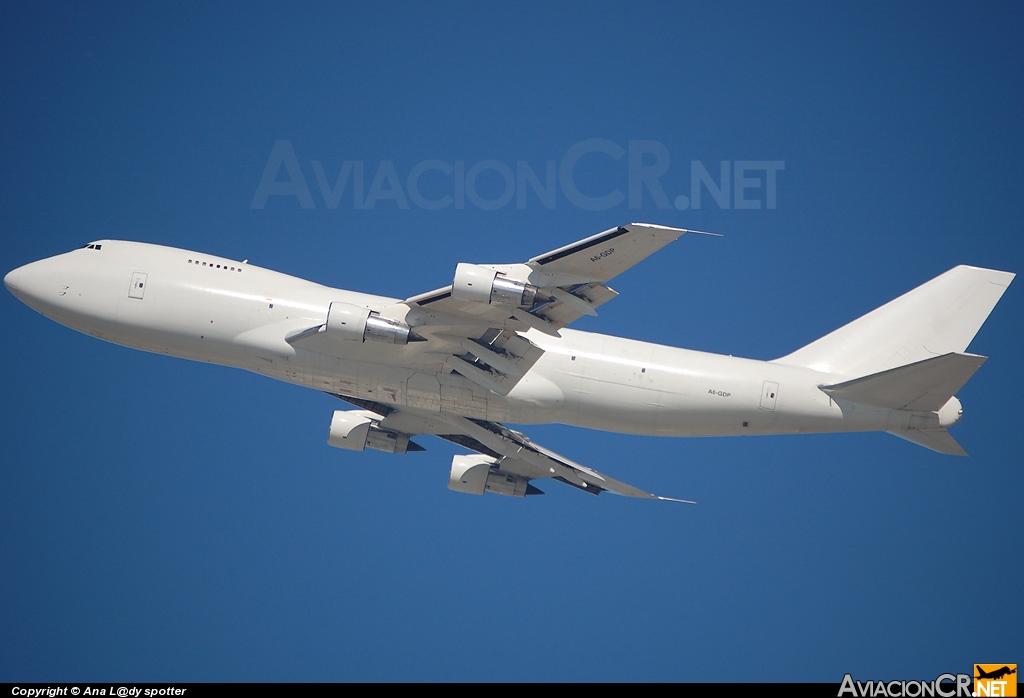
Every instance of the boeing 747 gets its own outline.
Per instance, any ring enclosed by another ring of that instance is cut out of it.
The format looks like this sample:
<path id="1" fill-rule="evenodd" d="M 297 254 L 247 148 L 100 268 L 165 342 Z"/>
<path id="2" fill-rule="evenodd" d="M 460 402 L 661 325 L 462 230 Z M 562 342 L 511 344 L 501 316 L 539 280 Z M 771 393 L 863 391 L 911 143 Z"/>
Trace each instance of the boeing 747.
<path id="1" fill-rule="evenodd" d="M 693 231 L 634 222 L 515 264 L 457 264 L 450 285 L 403 300 L 332 288 L 222 257 L 149 244 L 104 239 L 9 272 L 3 283 L 22 302 L 61 324 L 107 341 L 152 352 L 240 368 L 335 395 L 358 409 L 334 411 L 328 444 L 357 452 L 368 448 L 401 454 L 422 449 L 412 437 L 436 435 L 473 452 L 453 457 L 448 487 L 477 495 L 487 492 L 519 497 L 540 492 L 539 481 L 552 479 L 591 493 L 663 499 L 550 451 L 505 424 L 559 423 L 622 433 L 677 437 L 869 431 L 885 431 L 940 453 L 967 455 L 947 430 L 961 419 L 962 407 L 955 395 L 986 359 L 965 350 L 1012 280 L 1013 273 L 966 266 L 957 267 L 791 354 L 767 362 L 724 356 L 567 329 L 579 317 L 592 314 L 617 295 L 607 282 L 677 239 Z"/>

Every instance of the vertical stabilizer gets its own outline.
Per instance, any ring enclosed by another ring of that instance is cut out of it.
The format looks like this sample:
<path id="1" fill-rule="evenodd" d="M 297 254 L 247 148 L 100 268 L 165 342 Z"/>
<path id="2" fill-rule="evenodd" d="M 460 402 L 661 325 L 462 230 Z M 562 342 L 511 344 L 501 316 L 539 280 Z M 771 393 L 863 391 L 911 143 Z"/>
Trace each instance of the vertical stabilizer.
<path id="1" fill-rule="evenodd" d="M 778 363 L 803 366 L 847 377 L 860 377 L 951 353 L 963 354 L 970 343 L 1014 277 L 1012 273 L 961 265 L 792 353 L 774 361 Z"/>

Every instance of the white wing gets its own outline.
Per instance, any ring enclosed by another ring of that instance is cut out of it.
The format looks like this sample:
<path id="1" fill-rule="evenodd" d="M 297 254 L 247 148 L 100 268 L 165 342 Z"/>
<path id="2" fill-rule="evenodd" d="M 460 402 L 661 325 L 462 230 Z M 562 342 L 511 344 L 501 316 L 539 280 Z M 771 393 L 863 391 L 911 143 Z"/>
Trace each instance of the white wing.
<path id="1" fill-rule="evenodd" d="M 505 265 L 458 265 L 454 284 L 405 300 L 410 312 L 405 317 L 417 336 L 428 341 L 416 345 L 417 350 L 437 357 L 439 374 L 455 372 L 489 390 L 505 396 L 543 353 L 523 334 L 532 329 L 558 337 L 558 331 L 584 315 L 596 315 L 597 308 L 618 294 L 604 284 L 686 233 L 695 231 L 638 223 L 618 227 L 533 258 L 524 263 Z"/>
<path id="2" fill-rule="evenodd" d="M 456 415 L 431 413 L 405 408 L 398 409 L 383 404 L 343 395 L 336 396 L 379 416 L 375 421 L 375 428 L 410 435 L 431 434 L 473 450 L 483 456 L 476 463 L 489 465 L 485 470 L 489 479 L 501 481 L 520 481 L 523 486 L 514 493 L 521 496 L 543 493 L 528 483 L 533 480 L 551 478 L 595 495 L 606 491 L 629 497 L 688 503 L 693 501 L 655 495 L 570 460 L 533 442 L 523 434 L 496 422 L 468 418 Z M 409 450 L 422 450 L 417 446 Z"/>

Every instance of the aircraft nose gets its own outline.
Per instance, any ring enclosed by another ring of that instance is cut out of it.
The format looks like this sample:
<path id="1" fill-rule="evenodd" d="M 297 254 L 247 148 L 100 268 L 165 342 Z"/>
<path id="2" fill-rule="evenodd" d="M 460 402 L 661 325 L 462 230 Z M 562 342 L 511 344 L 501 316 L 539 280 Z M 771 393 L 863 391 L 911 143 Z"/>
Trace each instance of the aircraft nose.
<path id="1" fill-rule="evenodd" d="M 26 265 L 13 270 L 6 274 L 4 278 L 4 285 L 12 294 L 21 299 L 23 293 L 27 283 L 27 278 L 31 273 L 27 271 L 27 267 L 32 265 Z"/>
<path id="2" fill-rule="evenodd" d="M 4 277 L 4 285 L 17 298 L 31 307 L 46 296 L 55 296 L 53 292 L 47 294 L 47 289 L 53 287 L 53 281 L 43 268 L 47 260 L 42 260 L 22 266 L 11 271 Z"/>

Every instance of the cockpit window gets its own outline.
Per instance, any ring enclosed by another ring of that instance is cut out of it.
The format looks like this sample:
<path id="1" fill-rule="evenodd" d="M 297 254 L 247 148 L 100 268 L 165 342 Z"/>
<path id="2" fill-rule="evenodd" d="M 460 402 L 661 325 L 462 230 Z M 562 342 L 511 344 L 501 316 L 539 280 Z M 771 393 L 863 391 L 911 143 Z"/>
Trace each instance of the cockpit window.
<path id="1" fill-rule="evenodd" d="M 102 248 L 102 244 L 91 243 L 86 245 L 85 245 L 80 249 L 88 249 L 101 250 Z"/>

